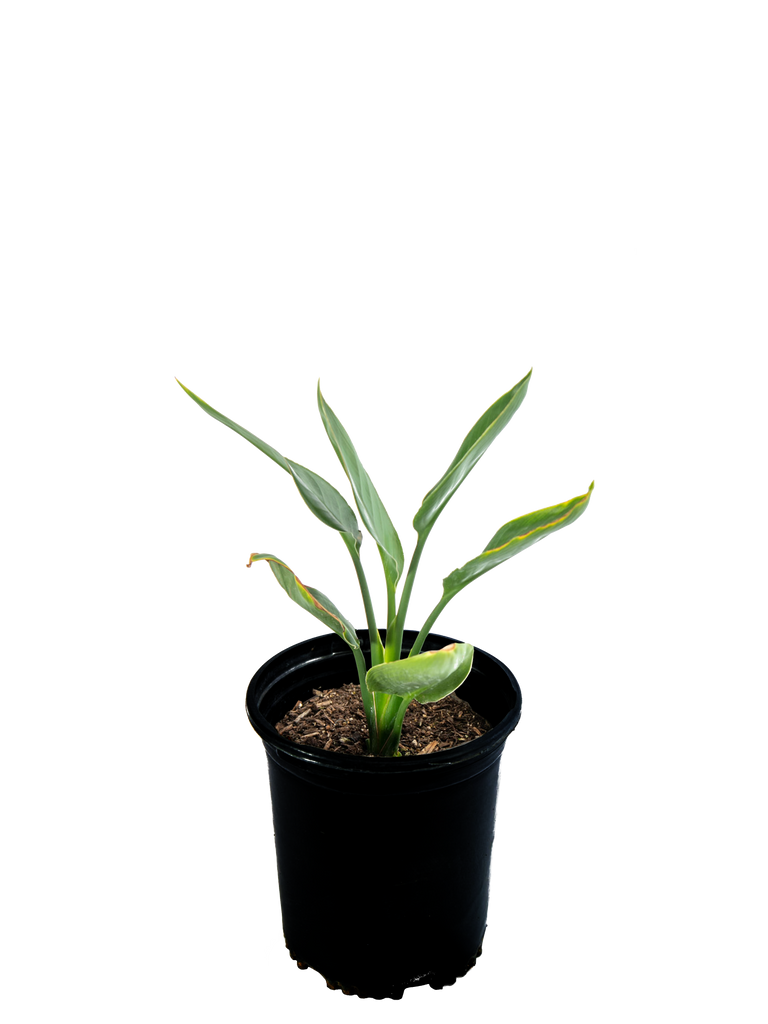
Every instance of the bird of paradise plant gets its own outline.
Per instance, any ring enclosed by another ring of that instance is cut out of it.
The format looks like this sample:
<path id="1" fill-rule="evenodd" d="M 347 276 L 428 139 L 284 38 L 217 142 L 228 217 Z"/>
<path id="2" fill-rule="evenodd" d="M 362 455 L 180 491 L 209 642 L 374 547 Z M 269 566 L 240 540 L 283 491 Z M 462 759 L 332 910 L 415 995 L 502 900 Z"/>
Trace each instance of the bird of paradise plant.
<path id="1" fill-rule="evenodd" d="M 414 698 L 422 703 L 438 700 L 459 688 L 471 671 L 475 645 L 470 641 L 449 644 L 441 649 L 421 652 L 425 639 L 451 604 L 484 576 L 585 518 L 597 491 L 597 477 L 591 477 L 582 492 L 511 516 L 498 524 L 480 549 L 440 577 L 440 593 L 421 624 L 419 635 L 406 658 L 401 658 L 402 632 L 406 626 L 420 566 L 435 527 L 472 474 L 520 412 L 527 399 L 537 366 L 533 364 L 481 410 L 468 426 L 439 476 L 427 487 L 410 519 L 415 540 L 408 561 L 400 532 L 368 466 L 362 459 L 349 429 L 328 398 L 320 375 L 314 379 L 314 407 L 328 444 L 349 489 L 350 501 L 330 478 L 284 452 L 250 427 L 224 412 L 174 373 L 174 385 L 202 414 L 242 440 L 288 477 L 301 503 L 314 521 L 336 533 L 350 563 L 371 642 L 371 667 L 366 666 L 353 621 L 324 589 L 307 584 L 288 559 L 271 550 L 249 550 L 243 567 L 249 570 L 264 561 L 272 579 L 289 601 L 324 628 L 343 637 L 354 655 L 362 700 L 369 726 L 368 752 L 384 757 L 397 756 L 403 717 Z M 372 539 L 383 580 L 386 647 L 381 642 L 372 592 L 362 553 L 367 537 Z"/>

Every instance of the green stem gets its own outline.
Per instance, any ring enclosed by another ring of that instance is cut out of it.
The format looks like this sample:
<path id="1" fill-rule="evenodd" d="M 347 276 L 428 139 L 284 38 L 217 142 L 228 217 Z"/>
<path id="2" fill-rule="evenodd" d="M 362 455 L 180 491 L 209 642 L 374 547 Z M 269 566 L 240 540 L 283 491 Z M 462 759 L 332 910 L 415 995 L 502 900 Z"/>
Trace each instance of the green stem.
<path id="1" fill-rule="evenodd" d="M 398 752 L 405 713 L 412 699 L 392 696 L 385 716 L 379 721 L 380 731 L 378 748 L 376 752 L 381 756 L 395 756 Z"/>
<path id="2" fill-rule="evenodd" d="M 373 699 L 376 709 L 376 732 L 372 737 L 370 747 L 371 752 L 378 756 L 391 756 L 395 754 L 399 744 L 402 722 L 397 726 L 401 706 L 404 700 L 394 695 L 377 692 L 372 694 Z"/>
<path id="3" fill-rule="evenodd" d="M 430 614 L 415 641 L 409 653 L 409 658 L 416 655 L 421 652 L 421 648 L 433 625 L 440 613 L 447 604 L 451 597 L 444 594 Z"/>
<path id="4" fill-rule="evenodd" d="M 419 534 L 406 577 L 393 629 L 388 629 L 385 653 L 385 661 L 399 660 L 401 655 L 403 634 L 405 626 L 405 619 L 417 569 L 423 548 L 430 531 L 428 529 L 423 533 Z"/>
<path id="5" fill-rule="evenodd" d="M 376 709 L 374 700 L 374 696 L 369 689 L 366 682 L 367 668 L 363 654 L 359 647 L 353 648 L 352 649 L 356 664 L 358 675 L 361 694 L 362 699 L 371 737 L 375 736 L 378 730 L 377 723 Z"/>
<path id="6" fill-rule="evenodd" d="M 352 648 L 356 664 L 361 695 L 369 731 L 368 749 L 376 754 L 381 744 L 382 722 L 390 695 L 371 692 L 366 682 L 367 668 L 364 656 L 359 647 Z M 350 535 L 342 534 L 357 570 L 369 625 L 372 664 L 380 664 L 383 660 L 383 648 L 375 623 L 369 591 L 357 547 Z"/>
<path id="7" fill-rule="evenodd" d="M 370 639 L 371 653 L 371 664 L 376 665 L 382 663 L 384 659 L 384 651 L 377 627 L 369 589 L 359 553 L 358 545 L 350 534 L 342 533 L 342 538 L 352 558 L 359 584 L 363 600 Z"/>

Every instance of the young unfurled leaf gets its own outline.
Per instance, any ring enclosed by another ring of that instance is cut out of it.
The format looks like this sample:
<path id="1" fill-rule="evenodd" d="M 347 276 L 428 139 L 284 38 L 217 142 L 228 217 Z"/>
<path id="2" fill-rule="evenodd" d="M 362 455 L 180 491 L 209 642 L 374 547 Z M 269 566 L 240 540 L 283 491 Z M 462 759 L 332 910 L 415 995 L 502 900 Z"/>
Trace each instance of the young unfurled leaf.
<path id="1" fill-rule="evenodd" d="M 286 458 L 265 442 L 249 431 L 216 410 L 177 380 L 183 390 L 209 415 L 242 436 L 291 475 L 303 499 L 315 516 L 328 526 L 350 536 L 358 549 L 362 540 L 362 536 L 355 514 L 345 499 L 332 485 L 310 470 Z"/>
<path id="2" fill-rule="evenodd" d="M 380 549 L 387 579 L 393 589 L 402 573 L 404 558 L 401 542 L 388 514 L 345 429 L 324 399 L 318 382 L 318 407 L 328 436 L 350 482 L 358 509 L 364 522 Z"/>
<path id="3" fill-rule="evenodd" d="M 411 658 L 383 663 L 371 668 L 365 677 L 370 691 L 386 693 L 410 700 L 415 699 L 421 703 L 433 702 L 441 699 L 458 688 L 468 676 L 472 666 L 474 647 L 465 643 L 453 643 L 439 650 L 422 653 Z"/>
<path id="4" fill-rule="evenodd" d="M 532 371 L 499 399 L 480 417 L 466 436 L 448 469 L 434 487 L 427 493 L 412 523 L 418 534 L 418 540 L 405 581 L 393 628 L 388 627 L 386 660 L 394 660 L 400 650 L 405 621 L 416 571 L 424 544 L 439 514 L 474 466 L 511 418 L 524 399 Z M 411 651 L 411 657 L 418 655 L 425 636 L 423 630 Z M 434 614 L 439 614 L 439 606 Z"/>
<path id="5" fill-rule="evenodd" d="M 360 644 L 354 628 L 329 599 L 319 591 L 303 584 L 286 564 L 271 554 L 252 553 L 247 564 L 249 568 L 254 561 L 265 560 L 280 584 L 292 600 L 317 618 L 344 639 L 352 649 L 359 648 Z"/>
<path id="6" fill-rule="evenodd" d="M 498 399 L 478 420 L 466 436 L 449 468 L 438 482 L 426 495 L 413 521 L 413 525 L 419 534 L 429 531 L 442 510 L 466 477 L 493 441 L 507 424 L 521 404 L 525 396 L 532 371 L 531 371 L 509 391 Z"/>

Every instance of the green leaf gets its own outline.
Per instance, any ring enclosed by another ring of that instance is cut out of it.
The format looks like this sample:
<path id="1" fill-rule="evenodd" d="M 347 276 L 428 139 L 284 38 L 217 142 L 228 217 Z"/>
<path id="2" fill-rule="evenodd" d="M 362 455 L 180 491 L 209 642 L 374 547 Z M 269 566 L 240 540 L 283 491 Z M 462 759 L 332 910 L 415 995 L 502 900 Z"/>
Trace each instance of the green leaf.
<path id="1" fill-rule="evenodd" d="M 454 596 L 469 583 L 486 572 L 546 537 L 572 523 L 582 515 L 588 505 L 594 485 L 592 481 L 587 493 L 560 504 L 536 511 L 508 522 L 493 536 L 482 553 L 448 575 L 443 581 L 444 596 L 443 603 Z"/>
<path id="2" fill-rule="evenodd" d="M 404 567 L 404 556 L 400 539 L 368 474 L 364 468 L 345 429 L 324 399 L 318 382 L 318 406 L 327 434 L 351 484 L 357 507 L 364 522 L 380 549 L 387 578 L 392 586 L 396 585 Z"/>
<path id="3" fill-rule="evenodd" d="M 303 584 L 288 566 L 274 555 L 253 553 L 247 563 L 248 567 L 255 561 L 267 561 L 275 577 L 291 599 L 314 616 L 344 639 L 352 649 L 359 648 L 360 644 L 354 628 L 329 599 L 319 591 Z"/>
<path id="4" fill-rule="evenodd" d="M 370 691 L 391 694 L 402 698 L 415 699 L 421 703 L 433 702 L 441 699 L 458 688 L 468 676 L 472 666 L 474 647 L 465 643 L 453 643 L 440 650 L 421 653 L 411 658 L 383 663 L 368 670 L 366 681 Z"/>
<path id="5" fill-rule="evenodd" d="M 220 413 L 188 389 L 177 379 L 182 388 L 205 412 L 237 433 L 265 454 L 291 475 L 304 501 L 317 518 L 329 527 L 350 535 L 359 549 L 362 537 L 355 514 L 345 499 L 332 485 L 310 470 L 286 458 L 265 442 L 242 426 Z"/>
<path id="6" fill-rule="evenodd" d="M 531 371 L 509 391 L 498 399 L 477 421 L 465 438 L 449 468 L 438 482 L 426 495 L 413 521 L 413 525 L 419 534 L 430 530 L 442 510 L 466 477 L 493 441 L 507 424 L 521 404 L 525 396 L 532 371 Z"/>

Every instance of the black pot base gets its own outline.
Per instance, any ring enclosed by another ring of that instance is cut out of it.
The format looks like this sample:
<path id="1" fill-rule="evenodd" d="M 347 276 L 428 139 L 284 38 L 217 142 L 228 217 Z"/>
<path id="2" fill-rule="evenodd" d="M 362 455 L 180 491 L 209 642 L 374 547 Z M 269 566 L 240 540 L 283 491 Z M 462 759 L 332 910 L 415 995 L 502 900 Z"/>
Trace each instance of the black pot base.
<path id="1" fill-rule="evenodd" d="M 396 998 L 392 996 L 386 996 L 377 997 L 374 993 L 362 990 L 356 985 L 347 985 L 343 982 L 329 978 L 327 974 L 312 967 L 294 955 L 287 944 L 283 947 L 290 962 L 298 974 L 312 974 L 322 981 L 324 989 L 328 992 L 335 992 L 344 998 L 357 1000 L 363 1002 L 402 1002 L 408 997 Z M 475 969 L 485 954 L 485 936 L 470 962 L 466 965 L 459 978 L 449 985 L 443 985 L 443 988 L 456 988 L 460 981 L 464 981 Z M 434 995 L 421 995 L 422 998 L 433 1000 Z"/>

